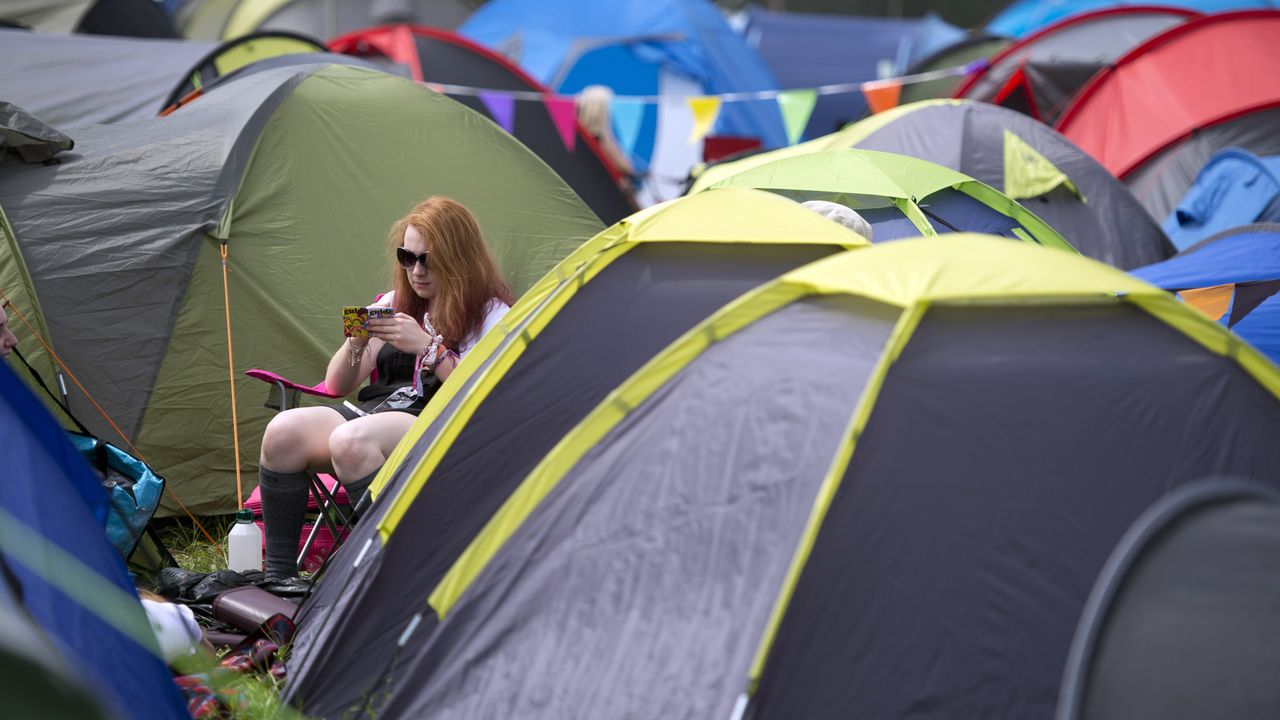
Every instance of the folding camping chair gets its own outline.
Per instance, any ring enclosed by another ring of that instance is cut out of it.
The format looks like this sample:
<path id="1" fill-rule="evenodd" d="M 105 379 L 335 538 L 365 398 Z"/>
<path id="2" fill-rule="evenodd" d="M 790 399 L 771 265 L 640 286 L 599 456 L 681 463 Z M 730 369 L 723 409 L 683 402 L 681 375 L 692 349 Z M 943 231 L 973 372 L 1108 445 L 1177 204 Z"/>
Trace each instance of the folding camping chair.
<path id="1" fill-rule="evenodd" d="M 318 520 L 311 523 L 297 559 L 298 567 L 304 568 L 314 565 L 311 569 L 319 569 L 315 562 L 307 563 L 314 545 L 320 540 L 329 546 L 318 560 L 321 561 L 337 549 L 345 538 L 346 529 L 353 524 L 370 502 L 368 491 L 353 504 L 336 478 L 326 473 L 308 473 L 310 494 L 308 509 L 317 510 Z M 273 386 L 265 406 L 280 411 L 297 407 L 303 394 L 337 400 L 343 396 L 330 392 L 323 381 L 316 385 L 301 385 L 273 372 L 256 368 L 245 371 L 245 375 L 265 382 Z M 260 500 L 256 508 L 250 506 L 251 500 L 245 505 L 260 514 Z M 328 532 L 328 538 L 323 537 L 322 528 Z"/>

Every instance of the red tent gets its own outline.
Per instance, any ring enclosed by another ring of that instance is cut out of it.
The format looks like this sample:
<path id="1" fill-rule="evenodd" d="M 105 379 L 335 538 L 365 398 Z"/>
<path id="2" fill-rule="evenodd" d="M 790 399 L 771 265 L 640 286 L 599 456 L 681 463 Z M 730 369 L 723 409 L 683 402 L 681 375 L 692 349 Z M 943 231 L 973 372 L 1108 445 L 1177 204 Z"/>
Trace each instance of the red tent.
<path id="1" fill-rule="evenodd" d="M 1177 26 L 1147 41 L 1093 77 L 1064 113 L 1056 128 L 1122 180 L 1160 152 L 1190 138 L 1197 130 L 1226 123 L 1280 104 L 1280 10 L 1257 10 L 1211 15 Z"/>
<path id="2" fill-rule="evenodd" d="M 1058 118 L 1073 96 L 1097 72 L 1145 41 L 1177 25 L 1202 17 L 1201 13 L 1184 8 L 1133 5 L 1114 7 L 1073 15 L 1047 26 L 1011 45 L 992 57 L 987 67 L 967 77 L 957 88 L 952 97 L 990 102 L 1014 109 L 1051 124 Z"/>

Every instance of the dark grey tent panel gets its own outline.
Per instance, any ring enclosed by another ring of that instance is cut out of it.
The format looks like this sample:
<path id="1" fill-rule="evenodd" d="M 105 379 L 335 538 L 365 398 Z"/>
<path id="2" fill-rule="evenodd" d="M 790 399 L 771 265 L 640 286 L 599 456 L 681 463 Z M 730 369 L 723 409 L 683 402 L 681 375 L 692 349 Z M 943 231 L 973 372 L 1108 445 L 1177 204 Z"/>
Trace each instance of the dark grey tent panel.
<path id="1" fill-rule="evenodd" d="M 155 0 L 96 0 L 80 21 L 77 33 L 145 38 L 161 38 L 176 39 L 181 37 L 170 18 Z"/>
<path id="2" fill-rule="evenodd" d="M 347 569 L 358 552 L 375 537 L 375 522 L 362 522 L 333 563 L 340 574 L 325 576 L 323 595 L 306 608 L 285 697 L 308 714 L 337 717 L 376 688 L 419 680 L 403 673 L 394 641 L 454 561 L 537 462 L 605 396 L 667 344 L 742 293 L 785 272 L 835 252 L 835 246 L 726 244 L 644 243 L 619 257 L 576 294 L 528 347 L 469 420 L 406 512 L 414 521 L 398 526 L 393 539 L 365 566 Z M 412 473 L 428 443 L 420 442 L 401 463 L 383 496 L 389 496 Z M 320 603 L 330 608 L 344 607 L 342 628 L 327 628 L 325 608 L 311 608 Z M 352 657 L 362 658 L 359 668 L 349 666 Z M 370 515 L 376 519 L 382 506 L 378 504 Z M 339 670 L 345 681 L 331 682 Z M 324 638 L 322 648 L 313 639 Z"/>
<path id="3" fill-rule="evenodd" d="M 1062 186 L 1043 196 L 1021 199 L 1021 203 L 1054 228 L 1081 253 L 1125 270 L 1164 260 L 1174 252 L 1160 227 L 1108 171 L 1060 134 L 1040 122 L 1019 113 L 990 104 L 963 102 L 925 106 L 899 117 L 856 143 L 857 148 L 901 153 L 921 158 L 961 171 L 1000 190 L 1006 189 L 1005 172 L 1006 132 L 1010 132 L 1050 162 L 1076 185 L 1085 201 Z"/>
<path id="4" fill-rule="evenodd" d="M 74 313 L 54 313 L 45 317 L 54 346 L 104 407 L 116 408 L 111 416 L 128 438 L 135 436 L 158 371 L 200 246 L 198 239 L 215 228 L 235 193 L 261 129 L 277 106 L 308 73 L 289 68 L 246 78 L 226 102 L 197 104 L 161 121 L 150 121 L 145 136 L 126 124 L 90 126 L 78 129 L 76 150 L 60 155 L 61 163 L 47 166 L 0 164 L 0 203 L 17 234 L 23 258 L 43 307 L 78 308 Z M 132 317 L 131 335 L 140 339 L 121 349 L 119 329 L 103 318 Z M 73 412 L 79 417 L 96 417 L 97 411 L 79 394 L 71 398 Z"/>
<path id="5" fill-rule="evenodd" d="M 1262 157 L 1280 154 L 1280 132 L 1275 131 L 1280 125 L 1280 107 L 1252 113 L 1218 125 L 1198 130 L 1190 137 L 1166 149 L 1127 175 L 1124 180 L 1135 197 L 1153 218 L 1163 222 L 1194 183 L 1201 169 L 1215 153 L 1224 148 L 1239 147 Z"/>
<path id="6" fill-rule="evenodd" d="M 567 474 L 468 589 L 467 602 L 443 619 L 434 638 L 412 638 L 405 650 L 415 654 L 403 687 L 394 687 L 382 711 L 386 717 L 659 718 L 729 718 L 772 606 L 831 459 L 842 441 L 854 406 L 898 317 L 898 309 L 841 297 L 801 301 L 780 310 L 708 349 L 606 436 Z M 757 348 L 775 343 L 783 347 L 823 346 L 827 352 L 798 352 L 788 359 L 785 371 L 759 360 Z"/>
<path id="7" fill-rule="evenodd" d="M 395 23 L 410 23 L 450 29 L 458 27 L 471 14 L 471 8 L 462 0 L 345 0 L 338 2 L 331 0 L 293 0 L 274 13 L 255 29 L 264 30 L 286 30 L 305 33 L 328 40 L 342 33 L 372 26 Z"/>
<path id="8" fill-rule="evenodd" d="M 154 117 L 163 109 L 167 95 L 178 81 L 180 73 L 189 68 L 214 48 L 216 44 L 178 40 L 151 40 L 73 35 L 59 35 L 0 29 L 0 99 L 13 103 L 53 126 L 64 129 L 102 123 L 112 123 Z"/>
<path id="9" fill-rule="evenodd" d="M 71 149 L 75 142 L 69 137 L 18 107 L 8 102 L 0 101 L 0 162 L 11 152 L 22 162 L 31 163 L 44 162 L 60 153 Z"/>
<path id="10" fill-rule="evenodd" d="M 1230 359 L 1215 355 L 1133 306 L 1021 309 L 938 308 L 930 311 L 889 373 L 797 585 L 748 716 L 752 718 L 1050 718 L 1076 621 L 1111 549 L 1136 517 L 1171 487 L 1208 476 L 1235 476 L 1279 485 L 1280 443 L 1275 442 L 1280 403 Z"/>
<path id="11" fill-rule="evenodd" d="M 1280 582 L 1280 496 L 1264 488 L 1219 481 L 1190 485 L 1160 501 L 1139 519 L 1117 547 L 1097 583 L 1081 621 L 1064 681 L 1058 715 L 1059 720 L 1246 718 L 1280 718 Z"/>

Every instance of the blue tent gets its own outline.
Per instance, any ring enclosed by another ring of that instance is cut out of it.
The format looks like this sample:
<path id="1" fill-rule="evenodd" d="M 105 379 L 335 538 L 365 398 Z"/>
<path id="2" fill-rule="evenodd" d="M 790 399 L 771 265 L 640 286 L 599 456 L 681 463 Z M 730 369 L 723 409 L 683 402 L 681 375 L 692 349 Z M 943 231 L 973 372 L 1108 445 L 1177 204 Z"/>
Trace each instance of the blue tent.
<path id="1" fill-rule="evenodd" d="M 1131 271 L 1139 278 L 1170 291 L 1180 291 L 1231 286 L 1231 302 L 1219 319 L 1275 362 L 1280 363 L 1280 298 L 1274 294 L 1280 289 L 1280 224 L 1255 224 L 1232 229 L 1207 239 L 1170 259 Z"/>
<path id="2" fill-rule="evenodd" d="M 749 46 L 758 52 L 782 88 L 812 88 L 817 86 L 870 81 L 889 75 L 903 75 L 912 64 L 964 36 L 964 31 L 949 24 L 932 14 L 922 18 L 858 17 L 775 12 L 756 9 L 749 13 L 743 34 Z M 820 96 L 802 138 L 809 139 L 834 132 L 845 124 L 862 118 L 869 111 L 863 93 L 856 90 Z"/>
<path id="3" fill-rule="evenodd" d="M 1117 0 L 1016 0 L 988 22 L 985 28 L 986 32 L 1014 37 L 1025 37 L 1050 24 L 1072 15 L 1123 5 L 1157 5 L 1184 8 L 1206 13 L 1232 10 L 1276 7 L 1280 4 L 1273 0 L 1169 0 L 1156 3 L 1142 1 L 1132 2 Z"/>
<path id="4" fill-rule="evenodd" d="M 0 447 L 5 448 L 6 476 L 0 486 L 0 563 L 30 616 L 62 655 L 62 661 L 82 674 L 80 679 L 118 717 L 155 718 L 187 718 L 186 708 L 159 651 L 120 554 L 109 543 L 102 529 L 109 500 L 95 474 L 68 440 L 63 429 L 7 366 L 0 362 Z"/>
<path id="5" fill-rule="evenodd" d="M 720 12 L 709 0 L 632 0 L 613 2 L 590 0 L 490 0 L 469 18 L 459 32 L 512 58 L 528 72 L 561 93 L 573 94 L 592 84 L 609 86 L 617 95 L 642 96 L 717 94 L 778 89 L 778 84 L 761 58 L 731 29 Z M 766 148 L 786 145 L 786 135 L 775 100 L 724 102 L 713 134 L 758 137 Z M 634 151 L 640 169 L 646 168 L 660 133 L 658 103 L 648 103 L 645 109 Z M 672 143 L 687 145 L 688 128 L 672 130 Z"/>
<path id="6" fill-rule="evenodd" d="M 1231 228 L 1256 222 L 1280 222 L 1280 156 L 1261 157 L 1240 148 L 1227 148 L 1216 153 L 1200 171 L 1194 184 L 1164 222 L 1163 228 L 1170 239 L 1179 250 L 1187 248 L 1205 238 Z"/>

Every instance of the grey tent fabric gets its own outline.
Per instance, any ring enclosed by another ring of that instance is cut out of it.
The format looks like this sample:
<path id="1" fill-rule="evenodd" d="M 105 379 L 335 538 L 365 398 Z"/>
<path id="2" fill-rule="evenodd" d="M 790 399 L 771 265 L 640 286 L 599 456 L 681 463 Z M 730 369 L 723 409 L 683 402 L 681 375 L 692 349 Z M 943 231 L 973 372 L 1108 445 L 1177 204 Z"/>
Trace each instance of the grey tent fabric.
<path id="1" fill-rule="evenodd" d="M 1005 189 L 1005 131 L 1011 132 L 1054 165 L 1072 181 L 1084 197 L 1084 201 L 1061 186 L 1044 196 L 1020 200 L 1022 204 L 1048 223 L 1084 255 L 1127 270 L 1169 258 L 1175 252 L 1160 227 L 1108 171 L 1064 137 L 1042 123 L 1014 111 L 985 103 L 952 102 L 923 106 L 900 117 L 855 143 L 857 148 L 909 154 L 952 168 L 1001 190 Z"/>
<path id="2" fill-rule="evenodd" d="M 1280 487 L 1273 470 L 1280 464 L 1280 403 L 1230 360 L 1213 354 L 1136 307 L 1117 305 L 1102 307 L 1005 308 L 941 307 L 930 310 L 888 374 L 786 611 L 748 718 L 841 718 L 1051 718 L 1076 621 L 1111 549 L 1138 515 L 1170 488 L 1221 473 Z M 1136 713 L 1129 718 L 1159 718 L 1161 714 Z"/>
<path id="3" fill-rule="evenodd" d="M 135 39 L 81 35 L 59 35 L 0 29 L 0 98 L 17 105 L 55 127 L 66 129 L 101 123 L 114 123 L 156 116 L 163 109 L 166 98 L 185 72 L 214 48 L 216 44 L 181 40 Z"/>
<path id="4" fill-rule="evenodd" d="M 1211 717 L 1259 718 L 1280 716 L 1280 643 L 1280 583 L 1280 495 L 1267 488 L 1235 482 L 1216 481 L 1187 486 L 1156 503 L 1133 526 L 1117 546 L 1097 582 L 1079 625 L 1064 680 L 1057 716 L 1061 720 L 1117 720 L 1143 717 L 1188 720 Z"/>
<path id="5" fill-rule="evenodd" d="M 1125 9 L 1070 23 L 1057 30 L 1015 47 L 994 62 L 963 94 L 964 98 L 993 103 L 999 92 L 1019 69 L 1034 76 L 1030 79 L 1036 91 L 1035 101 L 1042 121 L 1052 124 L 1065 108 L 1068 100 L 1096 70 L 1115 60 L 1145 40 L 1187 20 L 1189 14 L 1158 8 L 1145 8 L 1138 10 Z M 1055 82 L 1055 69 L 1074 68 L 1061 82 Z"/>
<path id="6" fill-rule="evenodd" d="M 1260 156 L 1280 155 L 1280 134 L 1275 131 L 1280 125 L 1280 107 L 1255 112 L 1218 125 L 1198 130 L 1190 137 L 1166 149 L 1127 175 L 1124 180 L 1134 196 L 1154 219 L 1161 222 L 1170 214 L 1193 184 L 1199 172 L 1213 155 L 1221 149 L 1232 147 L 1242 148 Z"/>
<path id="7" fill-rule="evenodd" d="M 94 4 L 94 0 L 3 0 L 0 4 L 0 19 L 26 27 L 48 32 L 63 33 L 70 33 L 75 30 L 84 16 Z"/>
<path id="8" fill-rule="evenodd" d="M 522 527 L 474 585 L 465 609 L 445 617 L 435 638 L 406 646 L 415 652 L 407 684 L 393 689 L 382 711 L 384 717 L 439 717 L 603 718 L 608 717 L 727 718 L 742 688 L 733 680 L 745 674 L 823 477 L 898 312 L 865 300 L 823 299 L 797 302 L 714 346 L 616 428 L 553 490 L 536 519 Z M 772 342 L 789 347 L 807 347 L 821 337 L 830 353 L 795 353 L 785 373 L 759 360 L 753 349 Z M 490 684 L 498 680 L 523 692 L 487 693 Z"/>
<path id="9" fill-rule="evenodd" d="M 147 133 L 141 134 L 129 123 L 80 128 L 76 152 L 66 154 L 62 163 L 48 167 L 0 165 L 0 203 L 18 235 L 19 244 L 44 307 L 76 307 L 78 312 L 52 314 L 45 318 L 54 344 L 104 407 L 114 407 L 113 419 L 130 438 L 136 433 L 157 373 L 203 236 L 213 230 L 224 215 L 246 167 L 259 132 L 277 106 L 308 73 L 288 68 L 245 78 L 230 102 L 199 103 L 161 121 L 143 121 Z M 119 348 L 120 331 L 104 318 L 118 317 L 128 307 L 138 341 Z M 77 408 L 73 397 L 73 411 L 84 418 L 97 415 L 88 404 Z"/>
<path id="10" fill-rule="evenodd" d="M 70 150 L 74 145 L 74 140 L 9 102 L 0 101 L 0 161 L 11 149 L 23 162 L 30 163 L 43 162 L 64 151 Z"/>
<path id="11" fill-rule="evenodd" d="M 450 29 L 459 27 L 472 11 L 463 0 L 363 0 L 359 2 L 326 0 L 293 0 L 269 17 L 256 30 L 289 30 L 328 39 L 346 32 L 383 24 L 410 23 Z"/>

